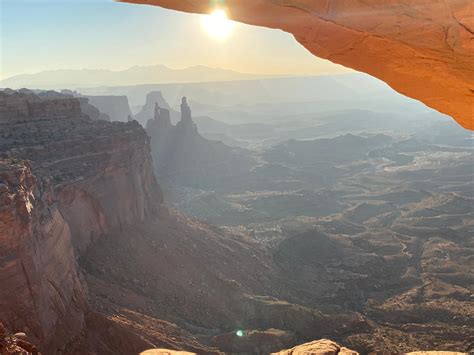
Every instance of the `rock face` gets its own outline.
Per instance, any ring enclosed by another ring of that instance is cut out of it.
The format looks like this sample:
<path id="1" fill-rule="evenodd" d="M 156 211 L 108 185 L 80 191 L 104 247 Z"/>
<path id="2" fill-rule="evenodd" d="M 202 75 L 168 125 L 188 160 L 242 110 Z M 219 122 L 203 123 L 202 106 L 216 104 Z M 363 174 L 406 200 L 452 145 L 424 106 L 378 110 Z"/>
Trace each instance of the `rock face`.
<path id="1" fill-rule="evenodd" d="M 83 117 L 87 116 L 81 110 L 81 102 L 76 99 L 58 94 L 56 98 L 52 98 L 46 93 L 38 95 L 29 92 L 27 93 L 10 90 L 0 91 L 0 124 L 9 124 L 19 122 L 52 119 L 70 119 L 76 117 Z"/>
<path id="2" fill-rule="evenodd" d="M 33 176 L 31 166 L 3 161 L 0 164 L 0 178 L 2 189 L 0 193 L 0 247 L 2 251 L 0 259 L 0 319 L 11 328 L 26 330 L 34 336 L 35 341 L 45 345 L 49 350 L 62 347 L 58 343 L 71 341 L 81 330 L 83 319 L 83 313 L 86 307 L 86 291 L 76 266 L 72 240 L 71 230 L 59 211 L 57 204 L 53 203 L 54 195 L 51 185 L 47 179 L 42 181 Z"/>
<path id="3" fill-rule="evenodd" d="M 179 113 L 172 109 L 165 99 L 160 91 L 152 91 L 147 94 L 145 104 L 140 112 L 138 112 L 134 117 L 135 121 L 136 120 L 145 127 L 147 123 L 150 118 L 154 117 L 156 105 L 157 105 L 162 109 L 168 110 L 168 113 L 175 123 L 179 118 Z"/>
<path id="4" fill-rule="evenodd" d="M 297 346 L 291 349 L 283 350 L 279 352 L 272 354 L 279 355 L 304 355 L 308 354 L 317 355 L 358 355 L 359 353 L 348 349 L 339 345 L 333 341 L 325 339 L 314 341 Z"/>
<path id="5" fill-rule="evenodd" d="M 0 124 L 4 124 L 23 121 L 46 120 L 53 118 L 59 119 L 60 118 L 64 119 L 82 117 L 88 117 L 92 120 L 101 120 L 110 121 L 109 116 L 90 104 L 88 98 L 82 97 L 76 99 L 69 93 L 65 94 L 52 91 L 45 91 L 37 93 L 27 89 L 17 91 L 6 89 L 0 93 Z"/>
<path id="6" fill-rule="evenodd" d="M 404 0 L 389 1 L 337 0 L 311 1 L 307 0 L 263 0 L 253 1 L 227 0 L 225 5 L 231 18 L 249 24 L 281 29 L 294 35 L 296 40 L 317 56 L 369 74 L 383 80 L 400 93 L 415 98 L 436 109 L 453 117 L 465 128 L 474 129 L 473 108 L 474 92 L 474 6 L 471 0 L 450 1 L 446 0 L 429 1 L 421 0 L 410 1 Z M 120 0 L 125 2 L 155 5 L 187 12 L 209 13 L 212 9 L 207 1 L 195 0 L 178 2 L 170 0 Z"/>
<path id="7" fill-rule="evenodd" d="M 102 112 L 109 116 L 111 121 L 128 122 L 128 116 L 133 115 L 131 113 L 127 96 L 109 96 L 85 96 L 89 99 L 89 103 L 98 108 Z"/>
<path id="8" fill-rule="evenodd" d="M 0 318 L 9 328 L 25 330 L 48 354 L 63 349 L 81 333 L 87 308 L 87 290 L 76 260 L 92 241 L 111 230 L 120 230 L 130 224 L 142 222 L 147 216 L 155 215 L 163 198 L 153 173 L 148 139 L 144 130 L 136 123 L 113 123 L 92 120 L 81 111 L 80 99 L 53 93 L 48 99 L 31 93 L 2 93 L 0 97 L 2 110 L 0 117 L 0 257 Z"/>
<path id="9" fill-rule="evenodd" d="M 2 323 L 0 323 L 0 353 L 3 355 L 16 355 L 20 354 L 25 355 L 39 355 L 38 349 L 34 345 L 30 343 L 28 338 L 25 333 L 18 333 L 12 334 L 6 329 Z"/>
<path id="10" fill-rule="evenodd" d="M 162 108 L 155 102 L 154 114 L 153 119 L 148 120 L 146 128 L 147 130 L 156 131 L 157 134 L 161 135 L 171 128 L 171 122 L 169 109 Z"/>
<path id="11" fill-rule="evenodd" d="M 197 127 L 195 123 L 193 122 L 191 114 L 191 110 L 187 103 L 187 98 L 183 96 L 181 106 L 180 104 L 181 110 L 181 118 L 179 122 L 177 123 L 176 127 L 178 134 L 183 135 L 192 134 L 197 133 Z"/>
<path id="12" fill-rule="evenodd" d="M 199 187 L 209 181 L 207 177 L 212 174 L 217 179 L 224 180 L 234 174 L 240 169 L 245 172 L 252 164 L 251 159 L 245 155 L 243 150 L 232 148 L 220 142 L 208 140 L 201 136 L 192 118 L 191 110 L 185 97 L 182 98 L 180 120 L 175 126 L 171 124 L 170 109 L 162 108 L 160 102 L 156 102 L 153 119 L 148 120 L 146 127 L 147 132 L 151 139 L 151 146 L 153 161 L 157 175 L 164 180 L 170 181 L 174 184 L 195 187 Z M 142 112 L 147 112 L 147 104 Z M 146 98 L 153 97 L 151 92 Z"/>
<path id="13" fill-rule="evenodd" d="M 79 97 L 78 99 L 80 103 L 81 111 L 89 117 L 90 119 L 95 120 L 99 120 L 110 121 L 110 116 L 102 112 L 95 106 L 89 103 L 89 98 Z"/>

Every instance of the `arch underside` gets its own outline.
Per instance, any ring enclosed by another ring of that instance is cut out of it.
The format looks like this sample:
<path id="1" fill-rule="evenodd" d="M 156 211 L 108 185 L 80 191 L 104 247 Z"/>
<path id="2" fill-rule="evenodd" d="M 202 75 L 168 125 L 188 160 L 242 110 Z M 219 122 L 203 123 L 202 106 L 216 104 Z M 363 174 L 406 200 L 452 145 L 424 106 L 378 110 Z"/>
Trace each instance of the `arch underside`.
<path id="1" fill-rule="evenodd" d="M 398 92 L 418 100 L 435 109 L 452 117 L 465 128 L 474 130 L 474 3 L 470 0 L 263 0 L 225 0 L 224 4 L 230 18 L 244 23 L 283 30 L 293 34 L 296 40 L 317 56 L 359 71 L 367 73 L 384 81 Z M 119 0 L 125 2 L 154 5 L 186 12 L 209 13 L 213 2 L 208 0 Z"/>

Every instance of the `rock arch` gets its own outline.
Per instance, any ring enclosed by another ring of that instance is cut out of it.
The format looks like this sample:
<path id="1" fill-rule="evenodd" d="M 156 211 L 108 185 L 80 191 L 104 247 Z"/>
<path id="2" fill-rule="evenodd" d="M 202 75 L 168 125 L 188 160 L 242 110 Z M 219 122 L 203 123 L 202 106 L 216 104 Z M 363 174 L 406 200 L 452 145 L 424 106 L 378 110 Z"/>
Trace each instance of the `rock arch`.
<path id="1" fill-rule="evenodd" d="M 280 29 L 293 34 L 296 40 L 317 56 L 359 71 L 367 73 L 384 81 L 398 92 L 421 101 L 427 105 L 451 116 L 465 128 L 474 129 L 474 3 L 470 0 L 225 0 L 218 3 L 224 3 L 232 19 L 249 24 Z M 211 4 L 217 2 L 206 0 L 118 0 L 132 3 L 154 5 L 186 12 L 209 13 Z"/>

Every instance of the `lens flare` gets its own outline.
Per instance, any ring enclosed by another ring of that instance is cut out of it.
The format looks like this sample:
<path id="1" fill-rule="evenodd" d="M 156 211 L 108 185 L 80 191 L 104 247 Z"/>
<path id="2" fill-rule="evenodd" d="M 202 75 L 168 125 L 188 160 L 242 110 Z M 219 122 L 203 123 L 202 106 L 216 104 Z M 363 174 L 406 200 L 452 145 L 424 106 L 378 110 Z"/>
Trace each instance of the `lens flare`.
<path id="1" fill-rule="evenodd" d="M 237 329 L 236 334 L 238 337 L 243 337 L 244 335 L 244 331 L 242 330 L 238 330 Z"/>
<path id="2" fill-rule="evenodd" d="M 215 9 L 211 14 L 203 16 L 202 21 L 202 27 L 207 34 L 213 39 L 223 41 L 230 37 L 235 27 L 235 23 L 227 18 L 226 12 L 222 9 Z"/>

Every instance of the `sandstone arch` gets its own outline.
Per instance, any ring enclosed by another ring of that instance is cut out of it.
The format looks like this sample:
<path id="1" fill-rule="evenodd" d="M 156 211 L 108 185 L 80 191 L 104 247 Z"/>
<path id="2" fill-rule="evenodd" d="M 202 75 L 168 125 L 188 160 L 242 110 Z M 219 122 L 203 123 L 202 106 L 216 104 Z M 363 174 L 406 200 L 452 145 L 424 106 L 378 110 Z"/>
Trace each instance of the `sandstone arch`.
<path id="1" fill-rule="evenodd" d="M 198 0 L 118 0 L 125 2 L 154 5 L 186 12 L 208 13 L 213 3 L 224 3 L 232 19 L 249 24 L 281 29 L 294 35 L 295 39 L 317 56 L 371 75 L 384 81 L 400 93 L 419 100 L 431 107 L 452 116 L 459 124 L 468 129 L 474 129 L 474 2 L 470 0 L 232 0 L 220 1 Z"/>

